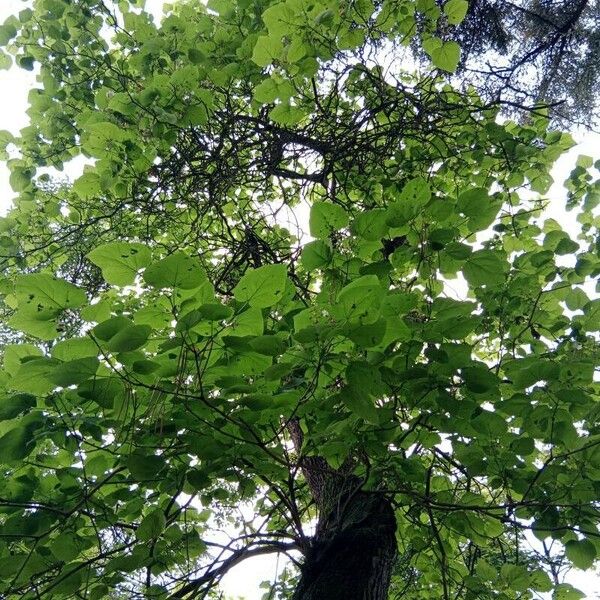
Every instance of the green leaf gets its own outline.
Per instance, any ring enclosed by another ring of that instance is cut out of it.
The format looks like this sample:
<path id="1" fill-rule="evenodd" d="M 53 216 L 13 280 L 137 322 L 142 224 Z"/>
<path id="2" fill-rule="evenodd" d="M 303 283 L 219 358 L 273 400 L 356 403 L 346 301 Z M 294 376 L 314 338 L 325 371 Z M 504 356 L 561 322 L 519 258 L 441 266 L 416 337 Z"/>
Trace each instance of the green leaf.
<path id="1" fill-rule="evenodd" d="M 582 324 L 586 331 L 592 332 L 600 330 L 600 299 L 595 299 L 590 301 L 583 306 L 584 317 L 582 319 Z"/>
<path id="2" fill-rule="evenodd" d="M 504 563 L 500 570 L 502 577 L 510 588 L 516 591 L 525 591 L 529 584 L 529 578 L 526 566 L 521 564 L 514 564 Z"/>
<path id="3" fill-rule="evenodd" d="M 50 550 L 57 560 L 64 562 L 70 562 L 78 556 L 79 552 L 79 548 L 72 535 L 66 534 L 61 534 L 52 541 L 49 546 Z"/>
<path id="4" fill-rule="evenodd" d="M 17 310 L 13 316 L 6 322 L 11 328 L 42 340 L 54 340 L 59 334 L 55 318 L 57 315 L 56 311 L 35 311 L 28 308 Z"/>
<path id="5" fill-rule="evenodd" d="M 170 327 L 173 319 L 173 315 L 167 304 L 163 302 L 159 302 L 144 307 L 134 313 L 133 317 L 135 324 L 145 324 L 150 326 L 155 330 L 161 330 Z M 167 299 L 164 295 L 161 299 Z"/>
<path id="6" fill-rule="evenodd" d="M 154 480 L 158 477 L 160 472 L 164 466 L 165 462 L 163 457 L 155 455 L 133 454 L 128 457 L 126 464 L 131 474 L 136 481 Z"/>
<path id="7" fill-rule="evenodd" d="M 0 398 L 0 421 L 13 419 L 22 413 L 27 412 L 32 408 L 36 406 L 36 397 L 33 395 L 25 393 L 20 393 L 11 396 Z"/>
<path id="8" fill-rule="evenodd" d="M 262 355 L 256 352 L 245 352 L 242 354 L 237 354 L 231 357 L 227 363 L 227 371 L 233 375 L 239 375 L 247 377 L 253 377 L 264 372 L 271 364 L 272 358 L 268 356 Z"/>
<path id="9" fill-rule="evenodd" d="M 99 353 L 99 349 L 97 344 L 88 336 L 80 338 L 72 338 L 56 343 L 52 348 L 51 353 L 52 357 L 64 361 L 68 361 L 83 357 L 96 357 Z"/>
<path id="10" fill-rule="evenodd" d="M 391 319 L 380 318 L 373 323 L 364 324 L 351 324 L 345 329 L 345 333 L 358 347 L 365 348 L 371 348 L 377 346 L 383 342 L 389 324 L 392 329 L 396 329 L 395 333 L 400 335 Z"/>
<path id="11" fill-rule="evenodd" d="M 403 188 L 400 195 L 400 198 L 403 202 L 420 207 L 425 206 L 431 198 L 431 189 L 428 181 L 420 177 L 415 177 L 409 181 Z"/>
<path id="12" fill-rule="evenodd" d="M 33 438 L 33 434 L 35 429 L 35 424 L 29 423 L 30 424 L 19 425 L 11 429 L 0 438 L 0 460 L 3 464 L 21 460 L 27 457 L 35 449 L 35 442 Z"/>
<path id="13" fill-rule="evenodd" d="M 586 595 L 571 585 L 567 583 L 562 583 L 555 587 L 552 596 L 553 600 L 580 600 L 585 599 Z"/>
<path id="14" fill-rule="evenodd" d="M 107 343 L 107 348 L 112 352 L 128 352 L 142 347 L 147 341 L 153 329 L 148 325 L 131 325 L 123 329 L 122 329 L 109 339 Z"/>
<path id="15" fill-rule="evenodd" d="M 559 229 L 552 229 L 546 233 L 543 242 L 543 247 L 548 250 L 550 250 L 555 253 L 559 245 L 562 241 L 570 242 L 570 238 L 567 232 L 563 231 Z M 575 248 L 577 250 L 577 244 Z"/>
<path id="16" fill-rule="evenodd" d="M 381 376 L 377 367 L 370 365 L 364 361 L 352 361 L 346 369 L 346 378 L 350 386 L 356 390 L 363 396 L 368 395 L 377 396 L 385 391 L 382 387 Z"/>
<path id="17" fill-rule="evenodd" d="M 352 387 L 347 387 L 340 394 L 344 403 L 350 412 L 364 419 L 369 423 L 378 424 L 379 422 L 379 414 L 373 403 L 373 400 L 366 394 L 361 394 L 359 389 Z"/>
<path id="18" fill-rule="evenodd" d="M 100 323 L 91 330 L 94 336 L 103 341 L 108 341 L 118 333 L 123 330 L 133 326 L 133 322 L 128 318 L 121 316 L 116 316 Z"/>
<path id="19" fill-rule="evenodd" d="M 48 358 L 43 358 L 36 358 L 23 363 L 15 375 L 10 381 L 10 385 L 12 389 L 38 395 L 45 395 L 57 386 L 52 380 L 52 376 L 56 368 L 61 362 Z"/>
<path id="20" fill-rule="evenodd" d="M 421 177 L 417 177 L 410 180 L 403 188 L 396 202 L 390 203 L 387 218 L 387 223 L 394 227 L 403 226 L 418 215 L 429 202 L 432 195 L 429 183 Z"/>
<path id="21" fill-rule="evenodd" d="M 17 34 L 17 30 L 13 24 L 5 22 L 3 25 L 0 25 L 0 46 L 4 46 L 8 44 L 12 38 L 14 38 Z"/>
<path id="22" fill-rule="evenodd" d="M 100 246 L 91 251 L 87 256 L 89 260 L 101 268 L 104 280 L 113 285 L 123 286 L 133 284 L 136 276 L 139 270 L 146 267 L 149 263 L 151 258 L 150 250 L 144 245 L 135 243 L 111 242 Z"/>
<path id="23" fill-rule="evenodd" d="M 428 241 L 431 246 L 433 250 L 440 250 L 447 246 L 456 236 L 457 231 L 453 228 L 443 228 L 432 230 L 428 237 Z"/>
<path id="24" fill-rule="evenodd" d="M 465 244 L 457 242 L 451 242 L 444 247 L 444 253 L 456 260 L 463 260 L 467 258 L 471 255 L 472 251 L 471 247 Z"/>
<path id="25" fill-rule="evenodd" d="M 158 538 L 164 530 L 166 526 L 166 518 L 163 511 L 159 509 L 157 509 L 145 516 L 136 531 L 136 538 L 141 541 L 149 541 Z"/>
<path id="26" fill-rule="evenodd" d="M 80 383 L 94 376 L 98 368 L 99 361 L 95 356 L 72 360 L 56 366 L 49 378 L 52 382 L 59 386 L 64 387 Z"/>
<path id="27" fill-rule="evenodd" d="M 266 77 L 261 83 L 254 87 L 253 94 L 254 100 L 262 104 L 268 104 L 274 102 L 279 96 L 278 86 L 274 80 L 270 77 Z"/>
<path id="28" fill-rule="evenodd" d="M 427 44 L 424 43 L 424 48 L 429 55 L 434 65 L 438 68 L 451 73 L 455 72 L 460 60 L 460 47 L 456 42 L 452 41 L 444 42 L 438 38 L 435 38 Z"/>
<path id="29" fill-rule="evenodd" d="M 283 50 L 283 45 L 281 39 L 275 36 L 267 36 L 263 35 L 258 38 L 254 47 L 252 57 L 252 61 L 261 67 L 265 67 L 271 64 L 276 59 L 280 58 Z"/>
<path id="30" fill-rule="evenodd" d="M 552 591 L 553 587 L 553 583 L 548 574 L 543 569 L 537 569 L 530 574 L 530 584 L 532 589 L 539 592 L 548 592 Z"/>
<path id="31" fill-rule="evenodd" d="M 206 55 L 201 51 L 196 48 L 190 48 L 188 51 L 188 58 L 192 64 L 203 64 L 206 60 Z"/>
<path id="32" fill-rule="evenodd" d="M 209 113 L 204 105 L 195 105 L 191 106 L 188 106 L 185 110 L 182 120 L 185 125 L 194 126 L 201 126 L 205 125 L 208 121 L 209 117 Z"/>
<path id="33" fill-rule="evenodd" d="M 277 264 L 273 265 L 266 265 L 255 269 L 251 269 L 246 272 L 235 287 L 233 291 L 236 301 L 243 303 L 248 303 L 251 307 L 260 308 L 265 308 L 273 306 L 282 298 L 287 279 L 287 270 L 284 264 Z"/>
<path id="34" fill-rule="evenodd" d="M 282 125 L 296 125 L 306 116 L 306 112 L 299 107 L 292 105 L 287 101 L 279 104 L 270 111 L 269 115 L 272 120 Z"/>
<path id="35" fill-rule="evenodd" d="M 526 362 L 526 364 L 512 375 L 513 384 L 518 388 L 524 389 L 529 387 L 540 381 L 544 380 L 548 381 L 557 380 L 560 372 L 559 365 L 555 362 L 543 359 L 534 359 L 536 360 Z"/>
<path id="36" fill-rule="evenodd" d="M 586 539 L 581 540 L 574 540 L 568 541 L 565 545 L 565 552 L 567 557 L 575 567 L 585 570 L 592 567 L 597 556 L 596 549 L 594 543 Z"/>
<path id="37" fill-rule="evenodd" d="M 309 222 L 309 226 L 311 235 L 317 238 L 328 238 L 332 233 L 341 229 L 347 226 L 349 222 L 349 218 L 347 212 L 340 206 L 336 204 L 325 202 L 314 202 L 311 208 Z"/>
<path id="38" fill-rule="evenodd" d="M 198 312 L 201 317 L 209 321 L 221 321 L 230 318 L 233 314 L 233 310 L 231 307 L 218 303 L 207 303 L 199 306 Z"/>
<path id="39" fill-rule="evenodd" d="M 191 330 L 205 319 L 198 309 L 194 309 L 179 318 L 175 329 L 178 333 L 191 331 Z"/>
<path id="40" fill-rule="evenodd" d="M 260 309 L 256 307 L 249 307 L 236 315 L 229 330 L 231 334 L 239 336 L 251 336 L 262 335 L 264 328 L 264 322 L 262 313 Z"/>
<path id="41" fill-rule="evenodd" d="M 321 240 L 315 240 L 304 245 L 302 250 L 301 261 L 304 266 L 305 267 L 310 270 L 324 267 L 330 262 L 333 254 L 331 246 L 328 242 Z"/>
<path id="42" fill-rule="evenodd" d="M 147 553 L 138 545 L 131 554 L 124 554 L 118 555 L 111 559 L 106 566 L 105 570 L 107 574 L 109 574 L 115 571 L 126 573 L 129 573 L 137 570 L 144 566 L 147 561 Z M 143 551 L 135 552 L 139 549 Z"/>
<path id="43" fill-rule="evenodd" d="M 499 252 L 490 250 L 483 249 L 475 252 L 469 257 L 465 263 L 464 270 L 464 275 L 470 285 L 474 287 L 485 286 L 495 286 L 503 284 L 505 282 L 508 265 Z"/>
<path id="44" fill-rule="evenodd" d="M 188 255 L 182 252 L 176 252 L 163 259 L 153 263 L 145 269 L 143 276 L 145 282 L 154 287 L 159 288 L 170 288 L 193 289 L 197 288 L 204 283 L 208 279 L 197 258 Z"/>
<path id="45" fill-rule="evenodd" d="M 580 310 L 589 302 L 589 298 L 585 292 L 580 288 L 576 287 L 568 291 L 565 298 L 565 302 L 568 309 L 573 311 Z"/>
<path id="46" fill-rule="evenodd" d="M 200 491 L 210 486 L 211 480 L 206 473 L 198 469 L 193 470 L 188 472 L 186 476 L 187 480 L 194 490 Z"/>
<path id="47" fill-rule="evenodd" d="M 353 234 L 370 241 L 379 241 L 384 237 L 389 227 L 386 222 L 387 212 L 385 209 L 373 209 L 358 214 L 352 223 L 350 230 Z"/>
<path id="48" fill-rule="evenodd" d="M 208 0 L 207 5 L 208 8 L 222 16 L 229 18 L 231 17 L 235 10 L 235 4 L 230 0 Z"/>
<path id="49" fill-rule="evenodd" d="M 20 308 L 26 307 L 30 313 L 48 311 L 59 311 L 70 308 L 77 308 L 86 304 L 87 298 L 83 290 L 68 282 L 43 273 L 18 275 L 16 279 L 15 292 Z"/>
<path id="50" fill-rule="evenodd" d="M 499 415 L 495 412 L 486 411 L 484 410 L 470 421 L 474 429 L 478 432 L 492 438 L 497 438 L 503 436 L 506 432 L 508 427 L 506 421 Z"/>
<path id="51" fill-rule="evenodd" d="M 517 454 L 521 456 L 528 456 L 532 454 L 535 450 L 535 439 L 528 437 L 522 436 L 512 442 L 511 443 L 510 448 Z"/>
<path id="52" fill-rule="evenodd" d="M 22 192 L 31 187 L 32 179 L 35 170 L 18 167 L 12 167 L 9 178 L 9 182 L 12 188 L 16 192 Z M 3 67 L 7 68 L 12 65 L 12 61 L 10 57 L 6 55 L 0 50 L 0 68 L 3 68 L 2 62 L 3 57 L 8 58 L 8 67 Z"/>
<path id="53" fill-rule="evenodd" d="M 375 275 L 365 275 L 355 280 L 343 288 L 338 294 L 336 312 L 340 318 L 352 322 L 359 322 L 362 324 L 374 323 L 379 318 L 381 302 L 384 296 L 384 291 L 377 276 Z"/>
<path id="54" fill-rule="evenodd" d="M 114 123 L 109 121 L 99 121 L 101 122 L 87 123 L 85 133 L 90 149 L 104 149 L 109 146 L 114 142 L 123 142 L 129 138 L 130 134 L 126 129 L 120 127 Z"/>
<path id="55" fill-rule="evenodd" d="M 161 367 L 160 363 L 148 360 L 142 359 L 144 360 L 138 360 L 133 362 L 132 367 L 134 372 L 143 375 L 151 374 L 157 370 Z"/>
<path id="56" fill-rule="evenodd" d="M 107 300 L 100 300 L 81 309 L 80 314 L 83 319 L 89 322 L 101 322 L 108 319 L 111 314 L 111 303 Z"/>
<path id="57" fill-rule="evenodd" d="M 401 316 L 406 314 L 413 309 L 416 308 L 419 302 L 419 296 L 415 293 L 393 290 L 386 294 L 382 302 L 381 309 L 382 315 L 389 317 L 396 316 Z"/>
<path id="58" fill-rule="evenodd" d="M 470 218 L 468 224 L 470 232 L 475 232 L 487 229 L 493 224 L 501 207 L 501 201 L 494 197 L 489 196 L 486 188 L 472 188 L 461 193 L 458 198 L 457 206 L 462 213 Z"/>
<path id="59" fill-rule="evenodd" d="M 42 357 L 43 355 L 42 351 L 36 345 L 25 343 L 19 344 L 8 344 L 4 346 L 3 365 L 4 369 L 9 375 L 13 376 L 17 373 L 21 366 L 23 359 L 34 357 Z"/>
<path id="60" fill-rule="evenodd" d="M 121 379 L 114 377 L 100 377 L 84 382 L 77 386 L 77 394 L 86 400 L 91 400 L 103 408 L 109 409 L 113 407 L 115 400 L 119 401 L 125 397 L 125 387 Z"/>
<path id="61" fill-rule="evenodd" d="M 298 37 L 295 37 L 286 49 L 286 58 L 287 62 L 292 63 L 297 63 L 308 54 L 310 50 L 310 46 L 304 43 L 302 39 Z"/>
<path id="62" fill-rule="evenodd" d="M 449 24 L 454 25 L 459 25 L 464 19 L 468 10 L 468 4 L 467 0 L 448 0 L 444 5 L 443 10 Z"/>
<path id="63" fill-rule="evenodd" d="M 6 54 L 3 50 L 0 49 L 0 70 L 6 70 L 10 69 L 13 65 L 13 61 L 10 55 Z M 15 190 L 15 187 L 11 179 L 11 185 Z"/>
<path id="64" fill-rule="evenodd" d="M 99 196 L 101 193 L 102 189 L 100 176 L 95 172 L 86 172 L 75 181 L 73 185 L 73 189 L 78 196 L 83 199 L 87 199 Z"/>
<path id="65" fill-rule="evenodd" d="M 289 374 L 293 370 L 293 365 L 289 363 L 277 363 L 267 368 L 264 372 L 264 376 L 265 380 L 270 381 L 274 381 L 279 380 Z"/>
<path id="66" fill-rule="evenodd" d="M 275 335 L 262 335 L 250 340 L 249 344 L 257 353 L 272 356 L 276 356 L 284 353 L 287 347 L 285 343 Z"/>
<path id="67" fill-rule="evenodd" d="M 99 584 L 90 588 L 89 600 L 101 600 L 105 598 L 109 595 L 109 589 L 107 585 L 103 584 Z"/>
<path id="68" fill-rule="evenodd" d="M 489 581 L 494 582 L 498 577 L 498 573 L 496 569 L 485 560 L 479 559 L 476 564 L 475 569 L 477 574 L 485 581 Z"/>
<path id="69" fill-rule="evenodd" d="M 461 370 L 467 389 L 474 393 L 479 394 L 486 393 L 493 389 L 497 388 L 499 381 L 496 375 L 486 368 L 481 366 L 476 366 L 474 367 L 466 367 Z"/>

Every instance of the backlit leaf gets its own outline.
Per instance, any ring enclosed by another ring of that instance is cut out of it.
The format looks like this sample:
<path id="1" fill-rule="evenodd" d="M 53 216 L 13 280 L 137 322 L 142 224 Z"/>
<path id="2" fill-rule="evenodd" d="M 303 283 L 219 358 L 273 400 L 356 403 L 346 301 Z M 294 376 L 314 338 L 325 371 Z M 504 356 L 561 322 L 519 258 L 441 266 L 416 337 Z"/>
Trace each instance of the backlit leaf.
<path id="1" fill-rule="evenodd" d="M 163 259 L 152 263 L 145 269 L 143 276 L 144 280 L 151 286 L 159 288 L 173 288 L 192 289 L 197 288 L 206 281 L 206 275 L 197 259 L 182 252 L 176 252 Z"/>
<path id="2" fill-rule="evenodd" d="M 317 238 L 325 239 L 332 233 L 341 229 L 347 226 L 349 222 L 349 217 L 345 210 L 340 206 L 336 204 L 324 202 L 316 202 L 311 207 L 309 224 L 311 235 Z"/>
<path id="3" fill-rule="evenodd" d="M 122 286 L 132 284 L 138 271 L 149 264 L 151 258 L 149 249 L 141 244 L 133 243 L 114 242 L 98 246 L 88 254 L 88 259 L 101 268 L 104 279 L 110 284 Z"/>
<path id="4" fill-rule="evenodd" d="M 282 297 L 286 282 L 286 267 L 282 264 L 266 265 L 255 269 L 251 269 L 247 271 L 233 290 L 235 298 L 238 302 L 247 303 L 252 307 L 261 308 L 266 308 L 272 306 L 278 302 Z"/>

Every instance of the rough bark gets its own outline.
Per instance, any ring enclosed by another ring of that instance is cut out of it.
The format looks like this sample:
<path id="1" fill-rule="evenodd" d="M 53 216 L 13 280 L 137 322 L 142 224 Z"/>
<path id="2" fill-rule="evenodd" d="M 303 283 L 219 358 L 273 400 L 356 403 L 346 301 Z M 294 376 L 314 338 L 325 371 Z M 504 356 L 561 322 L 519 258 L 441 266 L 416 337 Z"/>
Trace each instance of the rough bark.
<path id="1" fill-rule="evenodd" d="M 319 511 L 319 520 L 316 533 L 306 554 L 299 583 L 292 600 L 386 600 L 397 549 L 395 534 L 396 526 L 394 511 L 390 502 L 383 494 L 361 491 L 362 481 L 347 469 L 333 470 L 322 457 L 301 457 L 300 465 Z M 296 421 L 289 426 L 296 449 L 302 446 L 302 434 Z"/>
<path id="2" fill-rule="evenodd" d="M 396 553 L 395 530 L 396 526 L 393 510 L 387 499 L 359 491 L 347 503 L 346 510 L 352 514 L 351 520 L 342 526 L 320 532 L 315 538 L 303 564 L 301 578 L 294 595 L 294 600 L 386 600 Z"/>

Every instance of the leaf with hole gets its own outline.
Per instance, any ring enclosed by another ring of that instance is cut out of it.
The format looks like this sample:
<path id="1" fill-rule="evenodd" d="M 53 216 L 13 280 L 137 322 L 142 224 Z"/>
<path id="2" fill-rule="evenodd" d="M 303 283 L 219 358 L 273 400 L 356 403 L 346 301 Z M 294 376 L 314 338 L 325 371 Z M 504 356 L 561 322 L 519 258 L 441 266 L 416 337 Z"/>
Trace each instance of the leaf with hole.
<path id="1" fill-rule="evenodd" d="M 104 279 L 111 284 L 121 286 L 130 285 L 134 283 L 137 273 L 144 268 L 150 263 L 151 257 L 150 251 L 146 246 L 136 243 L 113 242 L 99 246 L 87 254 L 88 259 L 96 265 L 101 268 Z"/>

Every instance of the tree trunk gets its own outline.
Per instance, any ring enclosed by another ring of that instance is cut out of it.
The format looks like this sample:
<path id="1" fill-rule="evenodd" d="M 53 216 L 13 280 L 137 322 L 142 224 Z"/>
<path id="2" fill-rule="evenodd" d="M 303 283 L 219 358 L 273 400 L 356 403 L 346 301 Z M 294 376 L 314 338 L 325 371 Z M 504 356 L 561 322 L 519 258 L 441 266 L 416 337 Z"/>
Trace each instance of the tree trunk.
<path id="1" fill-rule="evenodd" d="M 381 495 L 358 491 L 341 500 L 322 530 L 317 532 L 302 568 L 301 578 L 292 600 L 386 600 L 397 547 L 395 536 L 396 524 L 394 513 L 389 501 Z"/>
<path id="2" fill-rule="evenodd" d="M 364 481 L 352 473 L 356 461 L 352 456 L 338 469 L 333 469 L 323 457 L 302 455 L 304 436 L 298 419 L 292 419 L 287 426 L 299 458 L 299 464 L 319 512 L 319 519 L 316 532 L 307 551 L 301 570 L 301 576 L 292 600 L 387 600 L 392 571 L 397 552 L 395 513 L 390 501 L 382 493 L 362 491 Z"/>

